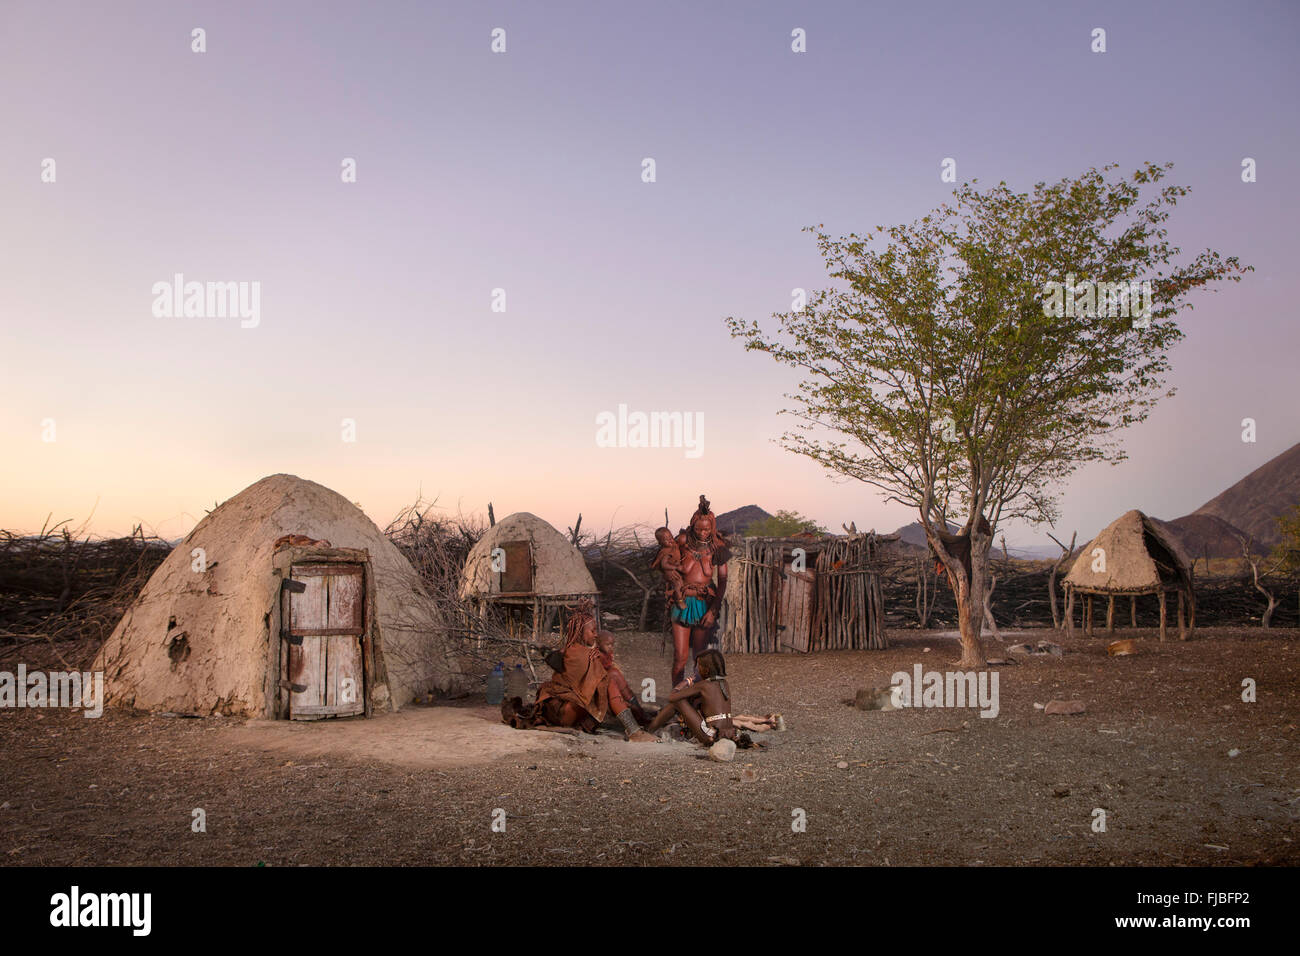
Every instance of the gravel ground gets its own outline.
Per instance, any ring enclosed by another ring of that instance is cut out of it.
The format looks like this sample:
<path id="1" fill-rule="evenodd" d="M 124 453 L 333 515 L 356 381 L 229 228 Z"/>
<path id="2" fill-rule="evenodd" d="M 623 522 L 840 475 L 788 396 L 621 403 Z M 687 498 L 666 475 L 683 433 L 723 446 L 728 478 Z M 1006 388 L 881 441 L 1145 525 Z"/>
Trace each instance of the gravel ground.
<path id="1" fill-rule="evenodd" d="M 1149 630 L 1117 634 L 1142 638 L 1137 656 L 1107 658 L 1102 638 L 1067 640 L 1046 630 L 1027 633 L 1063 644 L 1065 656 L 1027 659 L 999 668 L 1000 714 L 987 720 L 975 710 L 933 709 L 864 713 L 842 703 L 860 687 L 884 686 L 896 670 L 952 668 L 958 652 L 953 637 L 935 632 L 894 632 L 890 651 L 730 657 L 727 665 L 736 709 L 749 713 L 782 712 L 790 727 L 728 764 L 714 763 L 689 744 L 631 745 L 611 739 L 562 741 L 477 762 L 424 759 L 418 734 L 373 752 L 353 746 L 267 747 L 265 730 L 231 718 L 181 719 L 110 712 L 94 721 L 66 711 L 0 710 L 0 861 L 12 865 L 676 864 L 681 865 L 1300 864 L 1300 751 L 1300 648 L 1295 631 L 1200 630 L 1194 642 L 1159 644 Z M 634 687 L 647 675 L 666 685 L 669 662 L 658 635 L 621 634 L 617 655 Z M 1055 698 L 1084 700 L 1083 715 L 1049 716 L 1033 706 Z M 1258 702 L 1241 701 L 1244 678 L 1257 681 Z M 474 701 L 454 705 L 466 717 L 486 714 Z M 206 813 L 206 833 L 191 828 L 195 808 Z M 1105 810 L 1106 832 L 1093 832 L 1096 809 Z M 311 742 L 310 728 L 296 725 L 294 738 Z"/>

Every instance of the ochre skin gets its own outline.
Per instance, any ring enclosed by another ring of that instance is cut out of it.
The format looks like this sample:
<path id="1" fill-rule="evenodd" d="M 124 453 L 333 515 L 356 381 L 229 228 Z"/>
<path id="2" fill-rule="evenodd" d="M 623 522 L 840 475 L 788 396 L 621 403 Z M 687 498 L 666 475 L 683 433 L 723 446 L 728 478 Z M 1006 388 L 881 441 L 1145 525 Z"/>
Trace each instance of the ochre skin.
<path id="1" fill-rule="evenodd" d="M 667 598 L 670 604 L 674 604 L 682 610 L 686 606 L 683 590 L 684 581 L 681 572 L 681 557 L 679 544 L 668 527 L 661 527 L 656 532 L 656 540 L 661 547 L 651 566 L 663 574 L 666 582 Z"/>
<path id="2" fill-rule="evenodd" d="M 679 536 L 681 561 L 680 567 L 686 595 L 705 598 L 709 610 L 694 628 L 673 620 L 672 625 L 674 656 L 672 671 L 672 682 L 675 687 L 683 681 L 691 658 L 705 649 L 711 631 L 716 623 L 717 611 L 726 588 L 727 566 L 724 562 L 716 567 L 718 581 L 716 591 L 712 585 L 714 567 L 712 547 L 716 529 L 715 519 L 713 513 L 697 514 L 692 519 L 689 533 Z"/>
<path id="3" fill-rule="evenodd" d="M 673 690 L 667 703 L 645 730 L 653 734 L 666 725 L 675 714 L 679 715 L 697 741 L 707 746 L 711 745 L 721 738 L 736 739 L 736 731 L 731 719 L 712 722 L 710 726 L 716 731 L 717 736 L 712 738 L 703 732 L 702 725 L 706 717 L 730 712 L 730 701 L 725 680 L 710 680 L 713 676 L 710 657 L 702 657 L 699 662 L 701 678 L 698 682 L 684 683 Z"/>
<path id="4" fill-rule="evenodd" d="M 566 629 L 563 670 L 540 688 L 536 704 L 539 713 L 547 715 L 552 726 L 577 727 L 592 733 L 608 712 L 616 715 L 636 702 L 617 668 L 612 671 L 606 669 L 599 644 L 600 632 L 589 608 L 582 608 L 570 620 Z M 635 742 L 656 742 L 656 738 L 638 730 L 627 738 Z M 612 636 L 606 632 L 609 650 L 612 663 Z M 612 674 L 618 674 L 619 681 L 611 682 Z M 554 701 L 548 708 L 542 709 L 547 700 Z"/>
<path id="5" fill-rule="evenodd" d="M 615 700 L 620 697 L 631 710 L 638 724 L 643 727 L 650 722 L 650 717 L 641 706 L 621 670 L 614 659 L 614 650 L 615 642 L 614 635 L 608 631 L 600 631 L 597 637 L 596 645 L 602 663 L 608 673 L 610 688 L 611 710 L 615 705 Z"/>

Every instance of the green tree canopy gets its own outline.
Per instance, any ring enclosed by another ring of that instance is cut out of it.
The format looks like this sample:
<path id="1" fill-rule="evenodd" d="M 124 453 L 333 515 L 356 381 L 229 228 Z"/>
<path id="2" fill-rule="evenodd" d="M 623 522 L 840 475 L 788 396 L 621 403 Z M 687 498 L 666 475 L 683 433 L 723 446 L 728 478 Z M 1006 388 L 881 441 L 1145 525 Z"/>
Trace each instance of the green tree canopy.
<path id="1" fill-rule="evenodd" d="M 1117 432 L 1144 419 L 1167 390 L 1168 352 L 1183 336 L 1174 319 L 1193 289 L 1224 278 L 1237 281 L 1245 269 L 1211 249 L 1180 265 L 1164 224 L 1187 188 L 1160 184 L 1170 167 L 1148 164 L 1126 179 L 1111 165 L 1018 194 L 1004 183 L 982 192 L 970 183 L 954 191 L 954 199 L 915 222 L 837 238 L 811 227 L 834 284 L 810 294 L 806 309 L 775 315 L 779 327 L 771 333 L 735 317 L 727 318 L 732 335 L 804 375 L 787 411 L 798 423 L 780 439 L 789 450 L 879 489 L 886 499 L 916 508 L 931 545 L 944 562 L 960 608 L 964 664 L 983 664 L 980 646 L 987 551 L 1000 521 L 1014 517 L 1036 522 L 1055 519 L 1059 484 L 1084 462 L 1122 460 Z M 970 533 L 970 568 L 948 553 L 938 535 L 950 518 Z"/>
<path id="2" fill-rule="evenodd" d="M 777 513 L 757 521 L 748 526 L 745 531 L 746 536 L 765 537 L 787 537 L 804 532 L 823 534 L 828 530 L 812 519 L 804 516 L 795 511 L 779 509 Z"/>

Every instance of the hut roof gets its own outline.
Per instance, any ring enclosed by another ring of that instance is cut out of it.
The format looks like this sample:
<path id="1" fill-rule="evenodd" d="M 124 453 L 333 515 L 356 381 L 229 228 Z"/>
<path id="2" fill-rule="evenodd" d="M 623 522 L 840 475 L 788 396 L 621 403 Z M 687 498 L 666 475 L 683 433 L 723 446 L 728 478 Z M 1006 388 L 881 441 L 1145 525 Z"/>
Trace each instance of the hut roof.
<path id="1" fill-rule="evenodd" d="M 498 521 L 474 546 L 467 557 L 461 581 L 460 594 L 461 598 L 486 597 L 500 594 L 500 575 L 492 570 L 491 551 L 504 544 L 526 540 L 530 542 L 534 565 L 533 594 L 540 596 L 594 595 L 598 590 L 581 554 L 562 533 L 532 513 L 519 512 Z"/>
<path id="2" fill-rule="evenodd" d="M 1146 593 L 1173 586 L 1191 590 L 1191 578 L 1188 562 L 1175 537 L 1161 522 L 1132 509 L 1114 521 L 1083 549 L 1066 578 L 1066 583 L 1079 590 L 1099 593 L 1130 594 Z M 1104 553 L 1104 570 L 1094 570 L 1098 548 Z"/>

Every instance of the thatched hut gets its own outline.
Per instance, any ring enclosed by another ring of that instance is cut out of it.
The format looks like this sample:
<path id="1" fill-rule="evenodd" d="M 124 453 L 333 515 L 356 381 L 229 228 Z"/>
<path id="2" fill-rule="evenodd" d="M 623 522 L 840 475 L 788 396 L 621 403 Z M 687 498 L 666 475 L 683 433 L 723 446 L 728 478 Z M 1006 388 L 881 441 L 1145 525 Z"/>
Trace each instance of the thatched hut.
<path id="1" fill-rule="evenodd" d="M 1131 622 L 1136 622 L 1136 600 L 1139 596 L 1158 595 L 1160 611 L 1160 640 L 1166 637 L 1167 597 L 1170 592 L 1177 594 L 1179 637 L 1186 641 L 1194 627 L 1195 613 L 1194 589 L 1191 568 L 1175 537 L 1162 523 L 1132 509 L 1112 523 L 1084 548 L 1065 579 L 1067 631 L 1072 635 L 1075 594 L 1086 596 L 1082 611 L 1082 625 L 1086 635 L 1093 634 L 1092 596 L 1101 595 L 1108 598 L 1107 633 L 1113 633 L 1115 598 L 1122 595 L 1130 598 Z"/>
<path id="2" fill-rule="evenodd" d="M 533 641 L 548 627 L 551 616 L 557 609 L 575 604 L 583 598 L 590 598 L 598 606 L 597 588 L 580 552 L 562 533 L 536 515 L 522 512 L 513 514 L 494 524 L 475 545 L 467 556 L 460 587 L 460 597 L 484 610 L 489 604 L 505 609 L 510 620 L 530 632 Z"/>
<path id="3" fill-rule="evenodd" d="M 719 622 L 719 637 L 723 653 L 762 653 L 799 652 L 834 649 L 885 649 L 887 645 L 883 629 L 883 595 L 878 574 L 880 567 L 880 544 L 891 537 L 857 533 L 846 535 L 803 535 L 787 538 L 756 537 L 733 540 L 728 580 Z"/>

